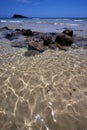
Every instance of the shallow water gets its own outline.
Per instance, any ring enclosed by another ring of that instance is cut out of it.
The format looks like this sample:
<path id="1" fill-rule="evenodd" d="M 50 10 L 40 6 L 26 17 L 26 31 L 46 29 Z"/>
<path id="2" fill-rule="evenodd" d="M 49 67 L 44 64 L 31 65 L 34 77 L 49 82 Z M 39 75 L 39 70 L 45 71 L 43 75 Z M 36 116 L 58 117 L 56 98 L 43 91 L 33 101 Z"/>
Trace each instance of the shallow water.
<path id="1" fill-rule="evenodd" d="M 40 55 L 38 55 L 34 57 L 27 57 L 27 58 L 23 56 L 25 50 L 8 47 L 8 53 L 5 51 L 3 45 L 2 48 L 2 52 L 0 52 L 0 126 L 1 130 L 57 130 L 86 130 L 87 128 L 87 72 L 87 58 L 86 56 L 79 53 L 75 50 L 70 50 L 66 52 L 57 50 L 55 51 L 50 51 L 52 50 L 47 51 Z"/>
<path id="2" fill-rule="evenodd" d="M 78 49 L 73 49 L 71 48 L 67 51 L 62 51 L 58 49 L 54 50 L 48 50 L 43 53 L 39 55 L 29 57 L 25 57 L 24 54 L 26 52 L 26 48 L 15 48 L 10 46 L 12 42 L 2 37 L 0 40 L 0 130 L 87 130 L 87 49 L 80 48 Z"/>

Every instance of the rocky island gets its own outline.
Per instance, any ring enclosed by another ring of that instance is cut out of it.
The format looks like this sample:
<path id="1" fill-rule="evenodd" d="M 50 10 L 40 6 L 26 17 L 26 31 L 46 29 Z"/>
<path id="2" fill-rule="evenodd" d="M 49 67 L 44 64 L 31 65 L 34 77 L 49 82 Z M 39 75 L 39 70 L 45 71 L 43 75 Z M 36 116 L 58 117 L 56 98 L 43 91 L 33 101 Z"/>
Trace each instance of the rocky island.
<path id="1" fill-rule="evenodd" d="M 29 18 L 27 17 L 22 15 L 16 14 L 15 14 L 11 17 L 14 18 Z"/>

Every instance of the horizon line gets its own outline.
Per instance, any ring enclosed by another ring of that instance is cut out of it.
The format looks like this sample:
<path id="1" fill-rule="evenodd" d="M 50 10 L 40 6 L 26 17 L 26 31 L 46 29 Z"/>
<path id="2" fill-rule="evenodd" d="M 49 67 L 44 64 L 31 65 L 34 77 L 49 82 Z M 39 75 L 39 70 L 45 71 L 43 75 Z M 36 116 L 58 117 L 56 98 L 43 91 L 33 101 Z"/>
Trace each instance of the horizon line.
<path id="1" fill-rule="evenodd" d="M 29 17 L 25 16 L 27 17 L 23 19 L 34 18 L 69 18 L 73 19 L 74 18 L 79 18 L 77 19 L 82 18 L 87 18 L 87 17 L 81 16 L 82 17 L 74 16 L 75 17 L 70 16 L 66 17 L 68 16 L 64 17 L 66 16 L 60 16 L 62 17 L 58 16 L 31 16 Z M 11 17 L 5 16 L 7 17 L 3 16 L 4 17 L 1 16 L 0 18 L 13 18 Z M 12 19 L 16 19 L 18 18 L 14 18 Z M 20 18 L 19 17 L 19 19 L 20 19 Z"/>

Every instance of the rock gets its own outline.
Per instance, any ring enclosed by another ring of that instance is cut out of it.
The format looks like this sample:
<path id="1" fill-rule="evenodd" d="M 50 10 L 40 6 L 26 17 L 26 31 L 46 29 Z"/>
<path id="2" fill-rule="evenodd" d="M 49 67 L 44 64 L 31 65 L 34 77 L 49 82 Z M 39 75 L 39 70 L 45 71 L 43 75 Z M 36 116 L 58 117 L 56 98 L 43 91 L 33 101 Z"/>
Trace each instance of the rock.
<path id="1" fill-rule="evenodd" d="M 49 43 L 49 48 L 52 49 L 56 49 L 57 47 L 58 46 L 54 43 L 50 44 Z"/>
<path id="2" fill-rule="evenodd" d="M 87 49 L 87 44 L 82 48 Z"/>
<path id="3" fill-rule="evenodd" d="M 27 47 L 28 43 L 29 43 L 25 36 L 24 37 L 21 33 L 21 31 L 17 31 L 13 32 L 8 34 L 7 33 L 5 37 L 9 40 L 11 41 L 11 46 L 13 47 L 17 47 L 22 48 L 23 47 Z"/>
<path id="4" fill-rule="evenodd" d="M 67 29 L 62 32 L 63 33 L 72 37 L 73 35 L 73 30 L 72 30 Z"/>
<path id="5" fill-rule="evenodd" d="M 29 42 L 25 39 L 27 38 L 22 37 L 21 38 L 12 40 L 11 42 L 11 46 L 13 47 L 24 48 L 22 47 L 27 47 L 28 43 Z"/>
<path id="6" fill-rule="evenodd" d="M 7 33 L 5 37 L 10 40 L 17 39 L 19 38 L 19 35 L 21 35 L 21 32 L 17 32 L 19 31 L 15 32 L 13 32 L 8 34 Z"/>
<path id="7" fill-rule="evenodd" d="M 28 46 L 28 50 L 36 50 L 40 52 L 43 52 L 44 51 L 44 47 L 41 42 L 33 40 L 29 42 Z"/>
<path id="8" fill-rule="evenodd" d="M 61 50 L 62 50 L 66 51 L 70 49 L 69 48 L 68 46 L 62 46 L 58 44 L 57 43 L 57 47 Z"/>
<path id="9" fill-rule="evenodd" d="M 29 29 L 28 30 L 22 29 L 22 34 L 26 36 L 33 36 L 33 32 Z"/>
<path id="10" fill-rule="evenodd" d="M 6 36 L 5 37 L 10 40 L 11 40 L 11 39 L 13 35 L 13 33 L 9 33 L 11 34 L 6 34 Z"/>
<path id="11" fill-rule="evenodd" d="M 56 35 L 56 33 L 52 33 L 54 32 L 50 33 L 52 35 Z"/>
<path id="12" fill-rule="evenodd" d="M 15 14 L 11 17 L 14 18 L 29 18 L 27 17 L 22 15 L 16 14 Z"/>
<path id="13" fill-rule="evenodd" d="M 17 29 L 19 28 L 15 29 L 15 31 L 21 31 L 21 29 Z"/>
<path id="14" fill-rule="evenodd" d="M 58 34 L 56 37 L 55 42 L 60 45 L 63 46 L 71 46 L 71 45 L 73 42 L 73 38 L 65 34 L 61 33 L 62 34 Z"/>
<path id="15" fill-rule="evenodd" d="M 47 38 L 43 39 L 44 40 L 43 45 L 46 46 L 47 46 L 52 43 L 52 37 L 48 36 L 50 37 L 45 37 Z"/>
<path id="16" fill-rule="evenodd" d="M 9 28 L 6 26 L 1 28 L 4 29 L 8 30 Z"/>
<path id="17" fill-rule="evenodd" d="M 24 56 L 28 57 L 29 56 L 34 56 L 39 54 L 41 53 L 36 50 L 29 50 L 25 52 Z"/>

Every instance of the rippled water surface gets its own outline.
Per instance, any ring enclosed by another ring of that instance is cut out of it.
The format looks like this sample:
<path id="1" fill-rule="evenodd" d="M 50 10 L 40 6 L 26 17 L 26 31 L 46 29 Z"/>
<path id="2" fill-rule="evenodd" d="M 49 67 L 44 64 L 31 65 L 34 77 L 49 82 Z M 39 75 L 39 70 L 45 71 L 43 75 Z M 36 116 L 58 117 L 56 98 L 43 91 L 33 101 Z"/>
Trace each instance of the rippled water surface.
<path id="1" fill-rule="evenodd" d="M 0 26 L 2 27 L 4 26 L 2 25 L 7 26 L 11 28 L 25 28 L 27 29 L 28 28 L 32 29 L 33 31 L 44 32 L 62 32 L 60 31 L 65 29 L 63 28 L 67 28 L 72 29 L 76 31 L 83 31 L 83 33 L 87 33 L 87 18 L 70 18 L 72 19 L 66 18 L 37 18 L 23 19 L 24 18 L 20 19 L 22 18 L 16 19 L 18 18 L 14 19 L 16 18 L 2 18 L 4 19 L 0 19 Z"/>
<path id="2" fill-rule="evenodd" d="M 0 39 L 0 130 L 87 130 L 87 49 L 80 48 L 78 49 L 71 49 L 71 48 L 67 51 L 62 51 L 58 49 L 54 50 L 48 50 L 43 53 L 39 55 L 29 57 L 25 57 L 24 54 L 27 50 L 24 48 L 15 48 L 10 46 L 11 42 L 5 39 Z"/>
<path id="3" fill-rule="evenodd" d="M 5 54 L 4 52 L 0 53 L 0 124 L 1 130 L 10 130 L 14 128 L 14 130 L 49 130 L 82 130 L 86 130 L 87 128 L 87 59 L 85 56 L 73 51 L 66 52 L 62 52 L 57 50 L 54 52 L 47 51 L 39 56 L 31 57 L 27 58 L 23 57 L 23 52 L 25 51 L 15 50 L 15 51 L 11 49 L 8 53 Z"/>

